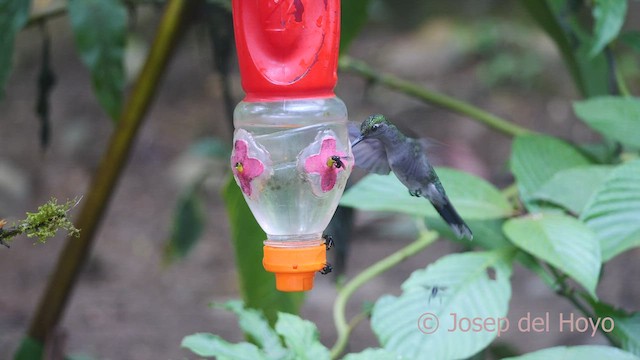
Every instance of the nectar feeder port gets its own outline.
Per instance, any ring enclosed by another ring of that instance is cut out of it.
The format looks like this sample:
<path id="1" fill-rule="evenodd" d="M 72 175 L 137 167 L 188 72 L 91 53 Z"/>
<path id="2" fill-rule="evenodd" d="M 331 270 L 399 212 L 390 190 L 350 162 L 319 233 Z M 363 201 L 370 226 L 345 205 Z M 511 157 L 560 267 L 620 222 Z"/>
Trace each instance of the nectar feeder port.
<path id="1" fill-rule="evenodd" d="M 347 111 L 345 105 L 333 92 L 337 79 L 337 63 L 339 47 L 340 0 L 233 0 L 234 29 L 242 82 L 247 97 L 236 107 L 234 114 L 235 131 L 231 165 L 235 179 L 257 221 L 268 236 L 264 244 L 263 265 L 267 271 L 275 273 L 277 289 L 281 291 L 306 291 L 312 288 L 315 274 L 326 266 L 326 247 L 322 234 L 334 213 L 353 165 L 347 128 Z"/>

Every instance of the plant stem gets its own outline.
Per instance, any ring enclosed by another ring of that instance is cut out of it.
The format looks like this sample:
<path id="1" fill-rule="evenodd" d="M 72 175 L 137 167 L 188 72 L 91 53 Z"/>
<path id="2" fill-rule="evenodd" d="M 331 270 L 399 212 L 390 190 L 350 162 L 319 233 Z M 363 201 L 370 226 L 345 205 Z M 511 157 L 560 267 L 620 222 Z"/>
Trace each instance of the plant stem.
<path id="1" fill-rule="evenodd" d="M 349 321 L 348 326 L 348 332 L 351 333 L 360 323 L 366 319 L 371 315 L 370 312 L 360 312 Z"/>
<path id="2" fill-rule="evenodd" d="M 338 336 L 336 342 L 331 350 L 331 358 L 336 359 L 344 350 L 347 344 L 350 333 L 355 324 L 349 325 L 346 319 L 345 311 L 347 302 L 356 290 L 369 281 L 408 258 L 418 253 L 435 241 L 438 236 L 438 232 L 429 231 L 420 236 L 417 240 L 367 268 L 346 284 L 339 292 L 333 307 L 333 316 Z"/>
<path id="3" fill-rule="evenodd" d="M 622 95 L 626 97 L 631 97 L 632 95 L 627 86 L 623 76 L 622 75 L 619 66 L 615 66 L 614 69 L 615 77 L 617 86 L 620 93 Z"/>
<path id="4" fill-rule="evenodd" d="M 549 271 L 555 280 L 555 282 L 558 286 L 557 293 L 566 298 L 581 312 L 586 316 L 591 318 L 595 317 L 579 300 L 575 295 L 575 290 L 565 283 L 565 276 L 559 271 L 549 264 Z"/>
<path id="5" fill-rule="evenodd" d="M 25 231 L 17 227 L 11 227 L 4 229 L 5 228 L 0 228 L 0 242 L 2 242 L 2 244 L 6 244 L 4 242 L 5 239 L 10 239 L 23 233 Z"/>
<path id="6" fill-rule="evenodd" d="M 67 6 L 66 2 L 62 3 L 58 3 L 57 5 L 49 7 L 47 9 L 37 13 L 30 17 L 26 24 L 25 23 L 25 28 L 35 25 L 37 25 L 50 20 L 66 14 L 67 12 Z"/>
<path id="7" fill-rule="evenodd" d="M 406 80 L 401 79 L 393 75 L 381 73 L 373 69 L 368 65 L 362 61 L 344 55 L 340 58 L 339 65 L 341 70 L 353 73 L 361 76 L 368 80 L 381 84 L 387 87 L 401 92 L 419 99 L 425 102 L 469 117 L 494 129 L 508 136 L 516 136 L 528 133 L 532 133 L 532 131 L 519 126 L 470 104 L 452 97 L 425 88 L 419 85 Z"/>
<path id="8" fill-rule="evenodd" d="M 536 260 L 532 263 L 522 264 L 524 265 L 535 273 L 557 294 L 565 298 L 570 302 L 584 315 L 589 318 L 595 319 L 596 315 L 589 310 L 576 296 L 576 290 L 567 284 L 565 281 L 566 276 L 557 269 L 551 265 L 547 263 L 548 271 Z M 619 341 L 609 333 L 605 332 L 600 329 L 602 333 L 612 345 L 619 346 Z M 581 296 L 591 303 L 597 302 L 589 294 L 580 292 L 580 296 Z"/>
<path id="9" fill-rule="evenodd" d="M 44 342 L 56 326 L 63 312 L 80 270 L 89 252 L 94 235 L 118 180 L 124 168 L 137 132 L 158 89 L 159 82 L 177 42 L 186 19 L 187 9 L 194 4 L 195 0 L 171 0 L 167 4 L 148 57 L 121 115 L 117 127 L 111 137 L 108 147 L 94 176 L 77 221 L 78 226 L 81 230 L 80 238 L 69 237 L 48 284 L 27 334 L 33 339 Z"/>

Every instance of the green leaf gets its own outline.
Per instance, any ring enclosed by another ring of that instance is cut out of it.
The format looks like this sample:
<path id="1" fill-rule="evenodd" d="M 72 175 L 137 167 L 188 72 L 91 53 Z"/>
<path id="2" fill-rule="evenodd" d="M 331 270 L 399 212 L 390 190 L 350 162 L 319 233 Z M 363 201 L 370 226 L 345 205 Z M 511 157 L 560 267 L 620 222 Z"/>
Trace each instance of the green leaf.
<path id="1" fill-rule="evenodd" d="M 591 197 L 604 183 L 614 167 L 608 166 L 588 166 L 586 167 L 577 167 L 559 171 L 548 181 L 533 194 L 532 198 L 536 200 L 541 200 L 561 206 L 575 214 L 581 214 L 584 208 Z"/>
<path id="2" fill-rule="evenodd" d="M 594 231 L 600 243 L 602 254 L 602 260 L 606 262 L 622 252 L 634 247 L 640 246 L 640 196 L 640 159 L 619 166 L 614 170 L 603 185 L 594 195 L 582 213 L 581 220 Z"/>
<path id="3" fill-rule="evenodd" d="M 387 350 L 383 349 L 378 349 L 368 348 L 359 353 L 351 353 L 346 355 L 342 360 L 402 360 L 407 358 L 396 354 Z"/>
<path id="4" fill-rule="evenodd" d="M 44 346 L 41 342 L 30 337 L 25 337 L 21 342 L 19 347 L 14 355 L 14 360 L 25 360 L 42 359 L 44 354 Z"/>
<path id="5" fill-rule="evenodd" d="M 614 330 L 616 337 L 622 341 L 622 348 L 627 351 L 640 357 L 640 311 L 633 314 L 628 316 L 623 316 L 615 315 L 611 316 L 615 324 L 615 328 Z"/>
<path id="6" fill-rule="evenodd" d="M 612 89 L 609 71 L 609 64 L 604 53 L 593 56 L 589 55 L 591 40 L 589 36 L 578 32 L 576 35 L 580 44 L 575 52 L 583 79 L 585 88 L 585 97 L 603 96 L 611 93 Z M 556 2 L 559 4 L 562 2 Z"/>
<path id="7" fill-rule="evenodd" d="M 584 97 L 602 96 L 612 93 L 609 69 L 609 65 L 603 52 L 593 57 L 589 55 L 591 40 L 589 36 L 581 33 L 577 33 L 579 45 L 575 51 L 584 84 Z M 562 2 L 556 2 L 559 4 Z"/>
<path id="8" fill-rule="evenodd" d="M 224 191 L 223 195 L 230 224 L 240 288 L 245 305 L 262 311 L 270 322 L 274 324 L 278 311 L 297 313 L 304 299 L 304 293 L 288 293 L 276 291 L 274 274 L 265 271 L 262 264 L 263 252 L 263 242 L 267 237 L 255 220 L 239 188 L 231 177 Z"/>
<path id="9" fill-rule="evenodd" d="M 368 19 L 368 10 L 369 0 L 349 0 L 341 2 L 341 18 L 340 41 L 340 53 L 342 54 L 346 53 L 349 46 L 366 23 Z"/>
<path id="10" fill-rule="evenodd" d="M 69 17 L 75 37 L 76 46 L 83 62 L 90 70 L 94 89 L 100 103 L 111 117 L 115 120 L 121 113 L 123 92 L 125 83 L 125 72 L 123 59 L 126 40 L 127 18 L 127 10 L 120 0 L 69 0 L 68 9 Z"/>
<path id="11" fill-rule="evenodd" d="M 636 98 L 606 96 L 580 101 L 574 103 L 574 110 L 577 116 L 591 127 L 605 136 L 618 141 L 628 146 L 640 148 L 640 111 L 640 99 Z"/>
<path id="12" fill-rule="evenodd" d="M 634 354 L 640 357 L 640 312 L 629 314 L 624 311 L 615 308 L 609 304 L 600 302 L 593 302 L 592 304 L 597 316 L 602 319 L 609 317 L 613 320 L 614 327 L 611 333 L 612 336 L 620 341 L 622 349 Z"/>
<path id="13" fill-rule="evenodd" d="M 556 138 L 542 135 L 523 135 L 517 137 L 514 142 L 510 162 L 511 171 L 516 178 L 520 195 L 525 204 L 530 211 L 535 211 L 539 209 L 537 205 L 532 202 L 534 194 L 559 171 L 578 166 L 588 165 L 589 161 L 576 149 L 567 143 Z"/>
<path id="14" fill-rule="evenodd" d="M 0 99 L 3 99 L 5 86 L 11 72 L 12 66 L 13 54 L 15 38 L 17 34 L 24 26 L 27 22 L 29 15 L 31 1 L 23 0 L 4 0 L 0 2 L 0 94 Z"/>
<path id="15" fill-rule="evenodd" d="M 171 262 L 185 257 L 195 245 L 200 238 L 204 229 L 205 221 L 205 216 L 204 207 L 198 190 L 199 186 L 197 184 L 188 188 L 179 199 L 174 212 L 173 224 L 171 233 L 164 250 L 164 255 L 165 261 Z"/>
<path id="16" fill-rule="evenodd" d="M 295 359 L 300 360 L 326 360 L 330 359 L 330 353 L 328 349 L 319 342 L 319 335 L 316 325 L 310 321 L 304 320 L 295 315 L 284 313 L 279 313 L 277 322 L 275 326 L 276 332 L 282 336 L 288 349 L 294 354 Z"/>
<path id="17" fill-rule="evenodd" d="M 448 331 L 454 328 L 452 312 L 459 321 L 463 318 L 497 319 L 506 317 L 508 310 L 508 303 L 511 296 L 510 276 L 513 251 L 499 251 L 456 254 L 446 256 L 425 268 L 417 270 L 402 284 L 402 294 L 398 297 L 388 295 L 379 299 L 374 306 L 371 321 L 372 328 L 378 339 L 385 349 L 411 359 L 421 358 L 419 354 L 429 354 L 429 358 L 438 359 L 457 359 L 471 356 L 486 347 L 498 334 L 497 329 L 486 328 L 482 331 L 462 331 L 457 323 L 458 330 Z M 436 296 L 432 295 L 434 287 L 440 288 Z M 435 316 L 439 319 L 437 326 Z M 501 326 L 507 324 L 501 321 Z"/>
<path id="18" fill-rule="evenodd" d="M 577 88 L 583 96 L 587 97 L 605 94 L 609 93 L 609 75 L 607 62 L 603 54 L 592 57 L 588 55 L 593 42 L 587 33 L 580 27 L 580 23 L 573 14 L 567 12 L 567 3 L 563 1 L 537 0 L 520 0 L 522 5 L 539 25 L 555 42 L 572 76 Z"/>
<path id="19" fill-rule="evenodd" d="M 239 318 L 239 327 L 265 352 L 267 358 L 272 359 L 282 359 L 288 356 L 288 351 L 283 347 L 278 335 L 269 325 L 262 313 L 254 309 L 245 308 L 241 301 L 234 300 L 224 303 L 222 307 L 235 313 Z"/>
<path id="20" fill-rule="evenodd" d="M 572 347 L 563 346 L 555 347 L 541 350 L 515 357 L 511 357 L 503 360 L 573 360 L 596 359 L 619 360 L 638 360 L 639 358 L 629 353 L 613 347 L 594 345 L 584 345 L 582 346 L 570 346 Z"/>
<path id="21" fill-rule="evenodd" d="M 266 359 L 262 351 L 252 344 L 244 342 L 235 344 L 230 343 L 219 337 L 213 334 L 207 333 L 197 333 L 184 337 L 180 346 L 187 349 L 200 356 L 209 357 L 214 357 L 219 360 L 257 360 Z"/>
<path id="22" fill-rule="evenodd" d="M 556 44 L 576 82 L 579 83 L 580 74 L 573 50 L 568 38 L 565 33 L 558 17 L 554 14 L 553 9 L 545 0 L 521 0 L 520 2 L 529 14 Z"/>
<path id="23" fill-rule="evenodd" d="M 594 143 L 580 144 L 578 149 L 589 159 L 596 164 L 602 164 L 604 165 L 609 164 L 616 163 L 621 149 L 618 143 L 617 143 L 612 140 L 608 140 L 601 143 Z"/>
<path id="24" fill-rule="evenodd" d="M 635 51 L 640 52 L 640 31 L 632 31 L 624 33 L 620 36 L 620 40 L 628 46 L 635 50 Z"/>
<path id="25" fill-rule="evenodd" d="M 594 233 L 587 227 L 575 218 L 562 214 L 541 213 L 533 216 L 513 219 L 506 222 L 504 226 L 504 231 L 514 244 L 529 253 L 546 261 L 569 275 L 585 288 L 592 296 L 596 297 L 595 292 L 599 276 L 601 264 L 600 247 Z"/>
<path id="26" fill-rule="evenodd" d="M 590 55 L 594 56 L 603 50 L 605 46 L 617 37 L 624 22 L 627 10 L 627 0 L 594 0 L 593 9 L 593 16 L 595 21 L 594 32 L 594 43 L 590 51 Z"/>
<path id="27" fill-rule="evenodd" d="M 346 192 L 339 204 L 369 211 L 390 211 L 419 216 L 439 217 L 427 199 L 410 196 L 406 187 L 392 174 L 384 176 L 373 174 L 367 176 Z M 436 170 L 444 187 L 452 203 L 464 219 L 477 219 L 481 220 L 503 218 L 511 215 L 512 209 L 508 202 L 497 189 L 484 180 L 464 172 L 445 168 L 437 168 Z"/>

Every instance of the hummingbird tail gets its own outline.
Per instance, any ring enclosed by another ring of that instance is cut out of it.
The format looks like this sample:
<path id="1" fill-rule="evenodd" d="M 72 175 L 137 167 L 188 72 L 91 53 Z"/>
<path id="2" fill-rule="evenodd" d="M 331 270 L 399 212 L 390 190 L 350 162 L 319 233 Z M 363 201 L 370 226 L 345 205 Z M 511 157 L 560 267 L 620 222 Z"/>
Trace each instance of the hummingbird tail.
<path id="1" fill-rule="evenodd" d="M 443 203 L 438 203 L 432 202 L 436 210 L 445 221 L 451 228 L 456 236 L 460 239 L 467 238 L 472 241 L 473 235 L 470 229 L 462 219 L 448 199 L 445 197 Z"/>

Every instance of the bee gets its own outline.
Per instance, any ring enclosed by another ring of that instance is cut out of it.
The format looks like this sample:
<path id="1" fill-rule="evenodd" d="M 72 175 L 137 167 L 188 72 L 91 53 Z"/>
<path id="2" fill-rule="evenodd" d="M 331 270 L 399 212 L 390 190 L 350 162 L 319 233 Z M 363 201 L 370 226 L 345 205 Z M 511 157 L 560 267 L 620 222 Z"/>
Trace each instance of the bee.
<path id="1" fill-rule="evenodd" d="M 321 274 L 325 275 L 331 272 L 332 272 L 333 268 L 332 267 L 329 263 L 326 263 L 324 267 L 319 271 Z"/>
<path id="2" fill-rule="evenodd" d="M 335 155 L 330 157 L 332 161 L 333 159 L 334 165 L 336 168 L 340 168 L 345 166 L 340 156 Z"/>
<path id="3" fill-rule="evenodd" d="M 328 235 L 323 235 L 323 239 L 325 240 L 326 250 L 330 250 L 335 244 L 332 236 L 327 234 Z"/>

